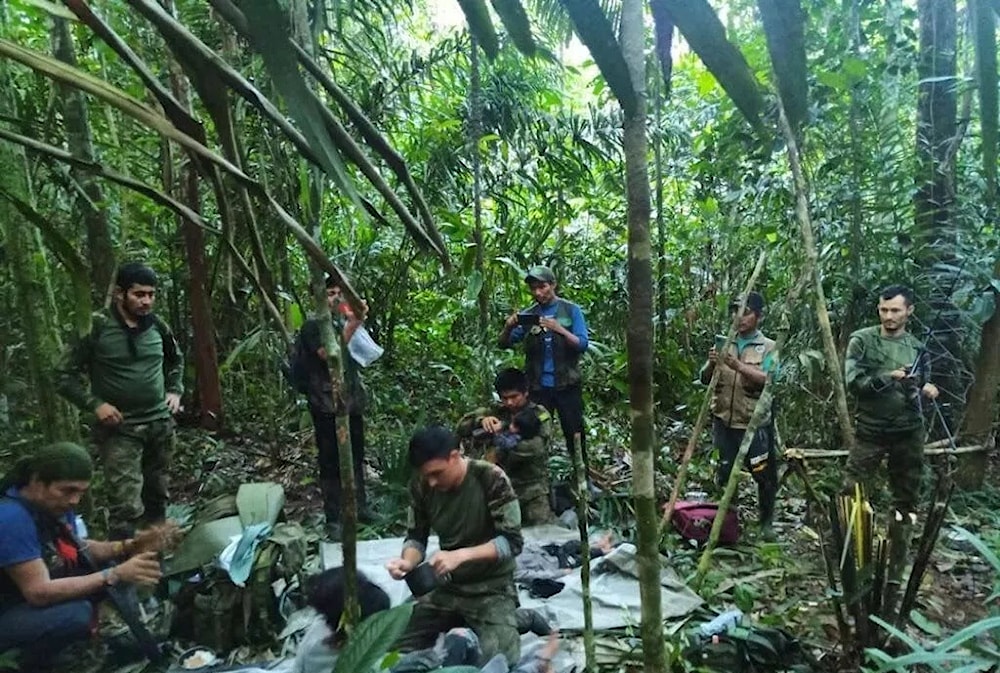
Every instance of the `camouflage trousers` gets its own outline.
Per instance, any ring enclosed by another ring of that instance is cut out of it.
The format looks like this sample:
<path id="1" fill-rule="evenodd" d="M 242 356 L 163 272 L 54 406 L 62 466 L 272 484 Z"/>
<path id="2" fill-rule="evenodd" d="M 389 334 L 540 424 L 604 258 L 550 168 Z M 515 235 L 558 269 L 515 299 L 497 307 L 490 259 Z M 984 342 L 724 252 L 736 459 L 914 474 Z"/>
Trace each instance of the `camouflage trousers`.
<path id="1" fill-rule="evenodd" d="M 434 646 L 439 635 L 455 628 L 469 627 L 479 639 L 480 651 L 480 660 L 477 665 L 482 666 L 497 654 L 502 654 L 512 668 L 517 664 L 520 654 L 520 638 L 517 627 L 516 612 L 516 598 L 512 584 L 507 591 L 470 596 L 458 594 L 449 585 L 445 585 L 418 599 L 406 630 L 397 642 L 395 648 L 402 652 L 410 652 Z"/>
<path id="2" fill-rule="evenodd" d="M 887 459 L 887 470 L 893 508 L 901 513 L 915 512 L 919 502 L 923 475 L 925 434 L 921 428 L 910 432 L 888 434 L 876 437 L 858 436 L 857 444 L 848 459 L 845 489 L 852 492 L 855 483 L 861 483 L 869 495 L 873 493 L 873 477 L 881 466 L 883 458 Z"/>
<path id="3" fill-rule="evenodd" d="M 546 484 L 532 483 L 525 485 L 513 484 L 516 494 L 517 492 L 521 513 L 521 526 L 535 526 L 554 522 L 555 518 L 551 507 L 549 490 Z"/>
<path id="4" fill-rule="evenodd" d="M 94 436 L 103 464 L 106 498 L 110 516 L 111 531 L 126 535 L 143 521 L 152 522 L 163 519 L 169 496 L 167 471 L 174 443 L 174 422 L 171 418 L 143 424 L 118 426 L 114 428 L 98 427 L 94 429 Z"/>

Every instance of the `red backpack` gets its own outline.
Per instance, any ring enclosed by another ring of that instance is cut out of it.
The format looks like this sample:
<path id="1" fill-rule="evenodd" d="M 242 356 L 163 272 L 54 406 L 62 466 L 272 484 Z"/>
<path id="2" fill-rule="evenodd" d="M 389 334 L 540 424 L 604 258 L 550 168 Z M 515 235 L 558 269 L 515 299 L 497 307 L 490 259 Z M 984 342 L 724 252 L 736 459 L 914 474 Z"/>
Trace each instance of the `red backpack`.
<path id="1" fill-rule="evenodd" d="M 701 501 L 677 501 L 672 516 L 672 524 L 684 539 L 691 540 L 702 543 L 707 541 L 718 511 L 718 505 L 714 503 Z M 738 516 L 735 510 L 731 508 L 726 512 L 718 543 L 725 545 L 735 545 L 740 535 L 740 526 Z"/>

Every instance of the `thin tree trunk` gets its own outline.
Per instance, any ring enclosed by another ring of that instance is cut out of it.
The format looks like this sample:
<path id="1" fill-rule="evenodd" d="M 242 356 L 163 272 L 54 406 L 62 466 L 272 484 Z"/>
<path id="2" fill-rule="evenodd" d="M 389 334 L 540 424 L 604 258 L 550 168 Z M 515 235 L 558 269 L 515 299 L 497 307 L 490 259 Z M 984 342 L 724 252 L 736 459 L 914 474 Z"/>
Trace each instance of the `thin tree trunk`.
<path id="1" fill-rule="evenodd" d="M 190 303 L 193 340 L 192 344 L 200 422 L 201 427 L 214 430 L 220 429 L 224 422 L 214 323 L 208 289 L 208 267 L 205 255 L 205 239 L 203 230 L 185 218 L 179 218 L 178 223 L 183 236 L 188 273 L 188 298 Z M 178 195 L 188 208 L 200 215 L 201 211 L 201 201 L 196 157 L 192 153 L 184 165 Z M 171 86 L 174 95 L 188 111 L 192 110 L 190 87 L 182 68 L 172 58 L 169 63 Z M 173 0 L 160 0 L 169 14 L 175 14 Z"/>
<path id="2" fill-rule="evenodd" d="M 645 34 L 642 0 L 624 0 L 622 7 L 621 34 L 622 49 L 637 100 L 634 112 L 625 111 L 623 145 L 626 168 L 628 239 L 628 262 L 629 318 L 626 336 L 631 418 L 632 422 L 630 443 L 633 473 L 633 492 L 638 532 L 638 559 L 642 621 L 641 628 L 645 673 L 662 673 L 666 668 L 661 599 L 661 558 L 659 552 L 659 531 L 655 497 L 653 386 L 653 362 L 654 340 L 653 316 L 654 286 L 650 229 L 650 194 L 646 135 Z"/>
<path id="3" fill-rule="evenodd" d="M 664 215 L 664 181 L 662 117 L 664 98 L 659 78 L 653 77 L 654 93 L 653 97 L 655 130 L 653 135 L 654 153 L 654 174 L 656 214 L 656 229 L 657 233 L 656 248 L 657 272 L 656 276 L 657 294 L 658 298 L 655 309 L 659 321 L 663 321 L 667 307 L 667 286 L 666 223 Z"/>
<path id="4" fill-rule="evenodd" d="M 484 262 L 484 239 L 482 217 L 482 161 L 479 144 L 482 133 L 482 90 L 480 64 L 477 39 L 470 32 L 470 76 L 468 145 L 471 156 L 473 175 L 473 208 L 474 218 L 473 241 L 475 249 L 474 266 L 480 281 L 480 286 L 477 294 L 478 324 L 480 335 L 485 337 L 489 326 L 489 311 Z"/>
<path id="5" fill-rule="evenodd" d="M 104 203 L 105 197 L 100 183 L 91 172 L 77 168 L 71 168 L 71 174 L 81 188 L 83 198 L 77 197 L 74 210 L 77 219 L 82 220 L 86 229 L 91 288 L 96 300 L 95 305 L 102 305 L 116 267 L 111 232 Z M 88 163 L 96 163 L 96 159 L 86 97 L 77 89 L 60 84 L 59 89 L 68 148 L 72 155 Z M 77 62 L 72 34 L 68 20 L 60 18 L 53 18 L 52 39 L 54 57 L 76 68 Z"/>
<path id="6" fill-rule="evenodd" d="M 46 441 L 75 440 L 79 435 L 76 416 L 57 394 L 54 378 L 54 370 L 63 348 L 54 319 L 59 315 L 48 299 L 50 283 L 48 258 L 42 248 L 37 228 L 23 224 L 23 218 L 12 202 L 5 198 L 0 198 L 0 225 L 4 233 L 6 266 L 11 270 L 32 391 L 37 401 L 41 431 Z M 0 143 L 0 166 L 6 167 L 0 173 L 0 189 L 27 203 L 31 201 L 23 150 L 7 143 Z"/>
<path id="7" fill-rule="evenodd" d="M 785 140 L 789 163 L 795 186 L 796 199 L 795 210 L 799 225 L 804 251 L 804 261 L 813 277 L 815 307 L 827 363 L 828 374 L 833 383 L 835 411 L 840 427 L 843 447 L 849 450 L 853 448 L 855 441 L 854 427 L 848 407 L 842 366 L 831 326 L 818 258 L 818 253 L 808 206 L 808 189 L 802 170 L 796 137 L 784 113 L 783 107 L 779 98 L 779 124 Z"/>

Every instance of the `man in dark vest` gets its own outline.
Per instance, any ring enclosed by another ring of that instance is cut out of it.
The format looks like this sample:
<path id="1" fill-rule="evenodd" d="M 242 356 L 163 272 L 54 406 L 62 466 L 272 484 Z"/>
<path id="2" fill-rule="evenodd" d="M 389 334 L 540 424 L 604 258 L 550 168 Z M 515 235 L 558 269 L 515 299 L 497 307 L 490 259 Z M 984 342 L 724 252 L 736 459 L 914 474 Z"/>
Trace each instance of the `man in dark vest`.
<path id="1" fill-rule="evenodd" d="M 579 306 L 556 295 L 557 281 L 552 270 L 544 266 L 535 266 L 529 270 L 525 280 L 536 303 L 520 314 L 516 312 L 509 316 L 499 337 L 499 345 L 503 348 L 510 348 L 523 340 L 525 353 L 525 371 L 528 377 L 531 400 L 546 407 L 552 413 L 557 415 L 568 447 L 572 446 L 574 436 L 579 435 L 581 452 L 585 466 L 588 462 L 584 429 L 583 405 L 579 359 L 588 347 L 588 335 L 586 322 Z M 537 324 L 523 324 L 522 314 L 537 315 Z"/>
<path id="2" fill-rule="evenodd" d="M 709 350 L 708 359 L 700 373 L 701 382 L 708 385 L 716 368 L 721 365 L 711 402 L 713 417 L 713 442 L 719 453 L 717 482 L 721 488 L 727 483 L 749 423 L 770 371 L 775 367 L 775 342 L 762 334 L 758 328 L 764 309 L 764 298 L 758 292 L 749 292 L 743 314 L 739 319 L 736 338 L 722 354 L 714 347 Z M 774 447 L 773 419 L 769 408 L 767 416 L 753 437 L 744 464 L 758 485 L 759 522 L 763 539 L 773 539 L 774 534 L 772 526 L 778 485 L 777 459 Z M 734 315 L 742 302 L 737 298 L 730 303 L 730 310 Z"/>

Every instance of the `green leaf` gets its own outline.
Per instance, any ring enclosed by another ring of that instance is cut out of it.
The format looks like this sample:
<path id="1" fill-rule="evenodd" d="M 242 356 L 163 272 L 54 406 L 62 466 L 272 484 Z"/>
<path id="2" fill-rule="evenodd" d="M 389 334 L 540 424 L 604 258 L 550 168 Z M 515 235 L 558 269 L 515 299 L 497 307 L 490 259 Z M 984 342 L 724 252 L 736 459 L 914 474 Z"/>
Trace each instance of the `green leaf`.
<path id="1" fill-rule="evenodd" d="M 465 15 L 470 31 L 489 59 L 494 59 L 499 52 L 499 42 L 485 0 L 458 0 L 459 5 Z"/>
<path id="2" fill-rule="evenodd" d="M 995 573 L 1000 577 L 1000 557 L 980 538 L 973 533 L 962 527 L 956 525 L 952 528 L 957 532 L 976 549 L 993 568 Z"/>
<path id="3" fill-rule="evenodd" d="M 327 129 L 318 107 L 319 101 L 311 95 L 298 69 L 297 61 L 288 44 L 288 19 L 275 0 L 257 0 L 243 5 L 256 50 L 261 54 L 266 68 L 281 95 L 292 118 L 296 121 L 324 171 L 333 181 L 352 201 L 359 212 L 367 212 L 351 179 L 346 173 L 339 153 Z"/>
<path id="4" fill-rule="evenodd" d="M 530 57 L 536 54 L 536 45 L 532 33 L 529 18 L 520 0 L 491 0 L 494 9 L 500 18 L 512 41 L 519 51 Z"/>
<path id="5" fill-rule="evenodd" d="M 837 90 L 845 90 L 848 86 L 848 80 L 843 73 L 831 71 L 821 71 L 816 74 L 816 77 L 819 82 L 824 85 Z"/>
<path id="6" fill-rule="evenodd" d="M 762 95 L 752 71 L 740 50 L 726 38 L 725 29 L 715 12 L 706 0 L 651 0 L 655 2 L 662 2 L 676 25 L 695 52 L 731 98 L 736 106 L 756 130 L 762 130 L 761 117 L 764 104 Z"/>
<path id="7" fill-rule="evenodd" d="M 368 673 L 389 650 L 402 634 L 408 625 L 413 609 L 413 603 L 405 603 L 394 608 L 374 614 L 359 625 L 336 661 L 333 673 Z"/>
<path id="8" fill-rule="evenodd" d="M 808 102 L 807 69 L 804 41 L 804 26 L 805 18 L 799 0 L 757 0 L 774 71 L 777 78 L 778 91 L 789 122 L 793 129 L 799 129 L 806 119 Z"/>
<path id="9" fill-rule="evenodd" d="M 909 615 L 910 620 L 916 627 L 933 636 L 941 636 L 942 630 L 939 624 L 930 620 L 916 610 L 912 610 Z"/>
<path id="10" fill-rule="evenodd" d="M 561 0 L 573 23 L 575 31 L 592 56 L 607 84 L 614 94 L 626 116 L 631 116 L 638 109 L 638 100 L 624 56 L 613 27 L 608 17 L 597 0 Z"/>

